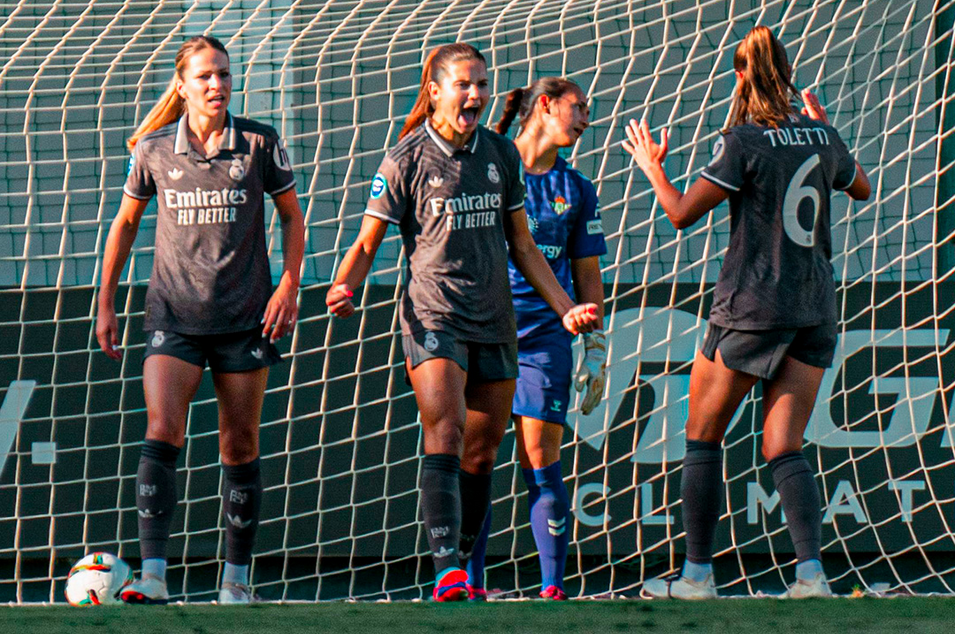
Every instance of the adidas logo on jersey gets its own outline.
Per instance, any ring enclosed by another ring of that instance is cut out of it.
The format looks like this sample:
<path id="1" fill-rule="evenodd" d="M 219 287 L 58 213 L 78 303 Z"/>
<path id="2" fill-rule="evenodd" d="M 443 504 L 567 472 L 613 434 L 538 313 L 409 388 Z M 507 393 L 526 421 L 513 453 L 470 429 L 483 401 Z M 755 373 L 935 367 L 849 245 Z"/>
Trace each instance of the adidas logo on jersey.
<path id="1" fill-rule="evenodd" d="M 173 168 L 167 172 L 168 176 L 173 180 L 179 180 L 183 175 L 183 171 L 177 168 Z"/>
<path id="2" fill-rule="evenodd" d="M 263 351 L 260 349 L 255 349 L 251 351 L 252 356 L 260 361 L 263 357 Z"/>
<path id="3" fill-rule="evenodd" d="M 438 188 L 442 186 L 445 180 L 441 177 L 436 175 L 432 175 L 428 181 L 429 185 L 433 188 Z"/>

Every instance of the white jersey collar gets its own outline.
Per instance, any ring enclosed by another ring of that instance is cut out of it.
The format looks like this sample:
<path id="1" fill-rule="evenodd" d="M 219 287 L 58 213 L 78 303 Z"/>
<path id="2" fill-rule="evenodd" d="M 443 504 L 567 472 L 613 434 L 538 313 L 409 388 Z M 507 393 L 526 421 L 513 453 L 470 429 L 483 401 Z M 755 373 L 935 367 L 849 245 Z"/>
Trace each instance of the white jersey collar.
<path id="1" fill-rule="evenodd" d="M 466 150 L 473 154 L 475 153 L 478 145 L 481 126 L 479 125 L 463 147 L 464 148 L 457 148 L 450 144 L 434 130 L 429 118 L 426 118 L 424 125 L 428 134 L 434 143 L 450 158 L 457 150 Z"/>

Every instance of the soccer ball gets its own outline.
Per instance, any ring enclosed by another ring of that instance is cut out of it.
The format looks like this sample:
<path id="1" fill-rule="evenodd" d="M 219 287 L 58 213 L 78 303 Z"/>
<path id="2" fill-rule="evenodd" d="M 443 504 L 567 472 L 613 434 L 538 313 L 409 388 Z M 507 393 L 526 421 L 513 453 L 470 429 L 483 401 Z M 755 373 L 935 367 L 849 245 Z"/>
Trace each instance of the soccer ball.
<path id="1" fill-rule="evenodd" d="M 98 552 L 87 555 L 76 563 L 69 572 L 65 592 L 67 600 L 72 606 L 85 606 L 122 603 L 118 593 L 134 580 L 131 567 L 120 558 L 110 553 Z"/>

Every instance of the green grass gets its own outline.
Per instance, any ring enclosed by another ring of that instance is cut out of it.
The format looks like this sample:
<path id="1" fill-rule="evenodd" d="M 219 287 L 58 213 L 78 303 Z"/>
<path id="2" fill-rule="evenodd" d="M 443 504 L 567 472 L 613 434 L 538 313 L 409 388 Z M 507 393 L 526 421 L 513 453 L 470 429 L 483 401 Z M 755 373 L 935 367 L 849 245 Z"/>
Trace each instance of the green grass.
<path id="1" fill-rule="evenodd" d="M 570 632 L 700 632 L 780 634 L 816 632 L 950 632 L 955 621 L 955 600 L 943 598 L 898 598 L 894 599 L 846 599 L 797 601 L 759 600 L 725 600 L 701 603 L 654 602 L 634 600 L 600 601 L 577 601 L 561 604 L 534 602 L 495 602 L 488 604 L 441 605 L 426 603 L 338 603 L 299 605 L 258 605 L 249 607 L 183 606 L 148 607 L 140 606 L 99 607 L 84 609 L 56 606 L 11 607 L 0 609 L 0 632 L 23 634 L 62 632 L 134 633 L 187 632 L 198 634 L 209 632 L 265 632 L 273 634 L 319 633 L 328 632 L 336 634 L 405 632 L 415 634 L 466 632 L 503 632 L 559 634 Z"/>

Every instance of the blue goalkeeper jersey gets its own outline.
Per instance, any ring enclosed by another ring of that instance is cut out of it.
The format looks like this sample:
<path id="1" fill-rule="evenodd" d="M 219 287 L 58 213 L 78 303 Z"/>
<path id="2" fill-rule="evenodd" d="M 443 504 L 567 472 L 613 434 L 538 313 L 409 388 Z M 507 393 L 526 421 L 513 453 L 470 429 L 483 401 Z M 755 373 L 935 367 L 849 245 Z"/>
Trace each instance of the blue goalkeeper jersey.
<path id="1" fill-rule="evenodd" d="M 571 298 L 575 297 L 572 279 L 571 260 L 602 255 L 607 252 L 596 192 L 591 182 L 578 171 L 570 167 L 564 159 L 558 157 L 553 168 L 542 175 L 525 174 L 526 199 L 525 208 L 530 229 L 536 243 L 550 265 L 558 281 Z M 518 329 L 518 338 L 563 330 L 560 318 L 540 296 L 509 259 L 508 266 Z"/>

